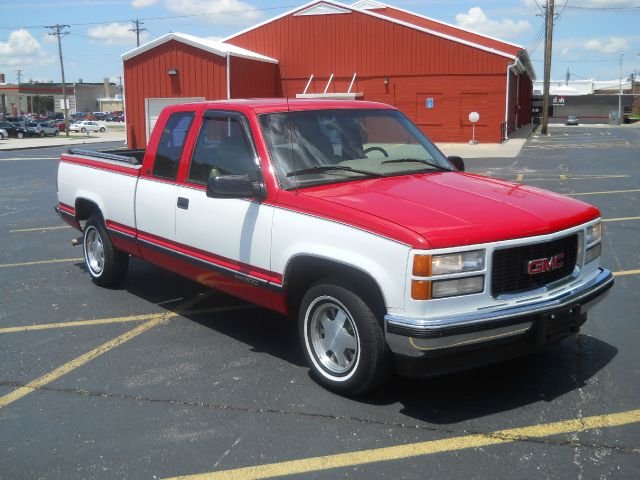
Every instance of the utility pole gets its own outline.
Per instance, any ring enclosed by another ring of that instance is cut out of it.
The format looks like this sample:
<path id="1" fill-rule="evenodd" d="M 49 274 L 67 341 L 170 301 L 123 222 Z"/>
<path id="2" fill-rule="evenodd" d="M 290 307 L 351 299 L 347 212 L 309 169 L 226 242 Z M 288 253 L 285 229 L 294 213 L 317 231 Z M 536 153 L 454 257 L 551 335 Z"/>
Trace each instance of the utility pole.
<path id="1" fill-rule="evenodd" d="M 16 69 L 17 78 L 18 86 L 18 116 L 20 115 L 21 111 L 21 94 L 20 96 L 21 79 L 23 70 L 21 69 Z"/>
<path id="2" fill-rule="evenodd" d="M 62 82 L 63 100 L 63 105 L 65 128 L 65 133 L 68 138 L 69 134 L 68 108 L 65 77 L 63 59 L 61 42 L 61 38 L 69 34 L 70 33 L 61 31 L 65 28 L 69 28 L 69 25 L 63 25 L 57 24 L 53 26 L 47 26 L 46 28 L 53 30 L 48 34 L 57 37 L 57 41 L 58 45 Z"/>
<path id="3" fill-rule="evenodd" d="M 136 43 L 139 48 L 140 45 L 140 32 L 147 31 L 147 29 L 145 28 L 141 28 L 141 25 L 144 25 L 144 23 L 139 21 L 137 18 L 136 20 L 132 20 L 132 24 L 133 22 L 136 26 L 128 31 L 136 32 Z"/>
<path id="4" fill-rule="evenodd" d="M 565 84 L 567 87 L 570 80 L 570 71 L 568 66 L 566 74 L 566 82 Z"/>
<path id="5" fill-rule="evenodd" d="M 621 51 L 620 56 L 619 78 L 619 86 L 618 119 L 618 123 L 619 127 L 622 123 L 622 69 L 622 62 L 624 54 Z"/>
<path id="6" fill-rule="evenodd" d="M 550 76 L 552 52 L 553 23 L 554 17 L 554 0 L 547 0 L 546 13 L 545 40 L 544 80 L 543 95 L 543 116 L 542 121 L 541 134 L 546 135 L 548 127 L 549 92 L 550 88 Z"/>

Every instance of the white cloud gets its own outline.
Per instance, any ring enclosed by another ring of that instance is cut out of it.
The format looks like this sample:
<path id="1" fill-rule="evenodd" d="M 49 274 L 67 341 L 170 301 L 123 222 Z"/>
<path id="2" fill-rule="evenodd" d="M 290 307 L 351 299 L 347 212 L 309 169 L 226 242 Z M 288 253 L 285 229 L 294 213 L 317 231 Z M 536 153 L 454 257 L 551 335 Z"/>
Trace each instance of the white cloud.
<path id="1" fill-rule="evenodd" d="M 135 8 L 142 8 L 160 4 L 168 10 L 178 15 L 192 15 L 199 20 L 218 25 L 246 26 L 257 22 L 263 18 L 262 12 L 258 11 L 258 7 L 240 0 L 132 0 L 131 5 Z"/>
<path id="2" fill-rule="evenodd" d="M 132 30 L 132 24 L 115 22 L 110 24 L 97 26 L 92 28 L 87 31 L 87 36 L 92 40 L 107 45 L 136 45 L 136 36 Z M 140 32 L 141 43 L 145 41 L 148 36 L 147 32 Z"/>
<path id="3" fill-rule="evenodd" d="M 581 8 L 619 8 L 640 7 L 640 0 L 581 0 L 577 6 Z M 521 3 L 528 8 L 538 10 L 546 5 L 546 0 L 521 0 Z M 556 12 L 564 6 L 564 2 L 555 2 L 555 8 Z M 570 6 L 575 5 L 571 1 Z"/>
<path id="4" fill-rule="evenodd" d="M 216 42 L 220 42 L 222 41 L 224 37 L 216 36 L 206 36 L 208 37 L 204 37 L 208 40 Z"/>
<path id="5" fill-rule="evenodd" d="M 157 4 L 159 0 L 132 0 L 131 4 L 133 8 L 143 8 Z"/>
<path id="6" fill-rule="evenodd" d="M 500 38 L 508 39 L 515 38 L 532 29 L 531 24 L 526 20 L 522 20 L 514 21 L 510 19 L 495 20 L 489 19 L 480 7 L 471 7 L 467 13 L 460 13 L 456 15 L 456 20 L 459 27 Z"/>
<path id="7" fill-rule="evenodd" d="M 587 50 L 610 54 L 622 52 L 629 49 L 629 42 L 625 38 L 613 36 L 605 39 L 600 39 L 596 38 L 587 40 L 584 44 L 584 49 Z"/>
<path id="8" fill-rule="evenodd" d="M 29 65 L 50 63 L 52 60 L 51 56 L 43 48 L 39 41 L 26 30 L 21 29 L 10 32 L 7 42 L 0 41 L 0 65 Z"/>

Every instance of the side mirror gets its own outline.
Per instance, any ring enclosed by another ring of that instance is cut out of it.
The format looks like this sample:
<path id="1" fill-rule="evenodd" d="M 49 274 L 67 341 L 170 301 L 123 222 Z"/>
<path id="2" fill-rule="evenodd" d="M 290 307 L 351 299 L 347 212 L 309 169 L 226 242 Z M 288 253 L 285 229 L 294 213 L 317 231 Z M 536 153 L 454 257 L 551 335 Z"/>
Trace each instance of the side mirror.
<path id="1" fill-rule="evenodd" d="M 459 171 L 465 171 L 465 167 L 463 159 L 459 156 L 448 156 L 447 158 L 450 163 L 452 163 L 455 168 Z"/>
<path id="2" fill-rule="evenodd" d="M 255 198 L 260 196 L 262 189 L 259 183 L 251 181 L 247 175 L 223 175 L 210 178 L 207 183 L 206 196 L 212 198 Z"/>

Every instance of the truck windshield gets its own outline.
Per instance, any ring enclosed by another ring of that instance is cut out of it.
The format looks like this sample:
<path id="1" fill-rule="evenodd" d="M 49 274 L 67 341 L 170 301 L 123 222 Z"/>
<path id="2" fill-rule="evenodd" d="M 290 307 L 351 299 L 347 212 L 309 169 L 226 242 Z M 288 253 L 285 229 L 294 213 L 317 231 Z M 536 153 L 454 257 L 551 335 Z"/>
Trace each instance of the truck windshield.
<path id="1" fill-rule="evenodd" d="M 285 112 L 260 115 L 260 122 L 279 181 L 285 189 L 381 176 L 391 176 L 447 170 L 453 170 L 452 166 L 422 132 L 401 113 L 395 110 L 359 109 L 335 109 Z"/>

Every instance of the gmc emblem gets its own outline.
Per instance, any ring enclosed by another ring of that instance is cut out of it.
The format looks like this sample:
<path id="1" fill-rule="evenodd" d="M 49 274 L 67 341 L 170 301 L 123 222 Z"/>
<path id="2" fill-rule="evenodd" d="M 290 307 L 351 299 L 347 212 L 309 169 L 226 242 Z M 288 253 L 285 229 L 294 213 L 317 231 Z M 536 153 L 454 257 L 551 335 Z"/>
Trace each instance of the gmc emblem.
<path id="1" fill-rule="evenodd" d="M 528 275 L 534 275 L 542 273 L 547 272 L 560 268 L 564 266 L 564 253 L 559 253 L 549 258 L 545 258 L 533 260 L 529 261 L 528 266 Z"/>

